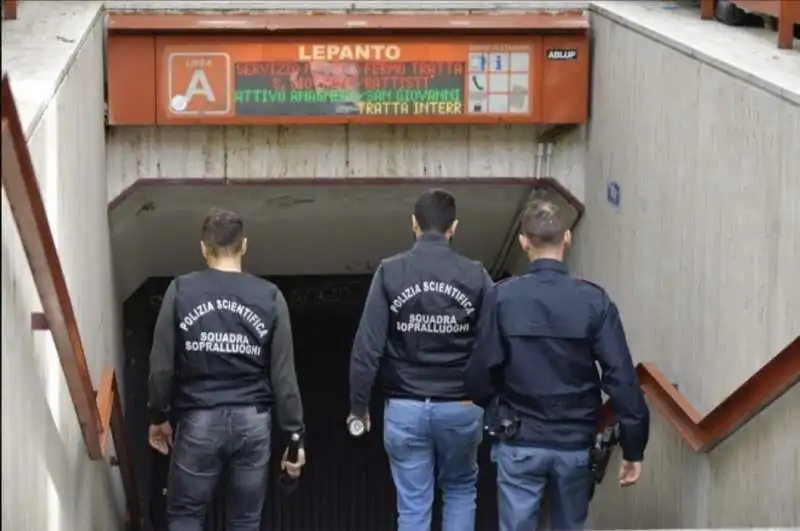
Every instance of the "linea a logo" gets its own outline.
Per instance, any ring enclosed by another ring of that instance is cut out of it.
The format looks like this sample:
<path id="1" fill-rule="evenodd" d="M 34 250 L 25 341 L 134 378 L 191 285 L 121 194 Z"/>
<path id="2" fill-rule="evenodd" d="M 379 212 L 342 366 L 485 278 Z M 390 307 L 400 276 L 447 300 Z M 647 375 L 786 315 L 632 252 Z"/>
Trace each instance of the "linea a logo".
<path id="1" fill-rule="evenodd" d="M 578 53 L 577 49 L 571 48 L 564 49 L 549 49 L 547 52 L 547 60 L 576 60 L 578 56 Z"/>
<path id="2" fill-rule="evenodd" d="M 179 115 L 222 115 L 229 114 L 231 110 L 230 80 L 231 76 L 231 57 L 225 53 L 197 53 L 173 52 L 168 55 L 167 66 L 167 107 L 170 114 Z"/>

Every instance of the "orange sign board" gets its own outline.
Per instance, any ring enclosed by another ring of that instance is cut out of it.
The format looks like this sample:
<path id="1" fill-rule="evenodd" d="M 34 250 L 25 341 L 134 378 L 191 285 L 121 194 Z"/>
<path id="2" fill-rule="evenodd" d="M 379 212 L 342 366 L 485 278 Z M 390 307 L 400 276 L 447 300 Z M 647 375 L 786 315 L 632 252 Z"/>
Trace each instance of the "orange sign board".
<path id="1" fill-rule="evenodd" d="M 437 37 L 394 36 L 384 37 L 317 36 L 300 40 L 283 36 L 263 37 L 151 36 L 154 55 L 154 121 L 159 124 L 421 123 L 579 123 L 585 121 L 588 92 L 588 44 L 585 34 L 569 35 L 472 35 Z M 109 88 L 113 119 L 113 89 Z"/>

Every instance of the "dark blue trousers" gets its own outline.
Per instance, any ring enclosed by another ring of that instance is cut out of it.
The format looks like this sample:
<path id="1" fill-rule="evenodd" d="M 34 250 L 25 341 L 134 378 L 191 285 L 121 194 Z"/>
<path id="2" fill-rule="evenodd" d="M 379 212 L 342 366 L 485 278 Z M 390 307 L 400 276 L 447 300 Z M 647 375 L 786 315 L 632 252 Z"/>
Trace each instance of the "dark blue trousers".
<path id="1" fill-rule="evenodd" d="M 175 435 L 169 474 L 167 510 L 169 531 L 203 531 L 207 512 L 224 469 L 227 482 L 225 488 L 226 510 L 226 531 L 259 531 L 267 484 L 268 466 L 270 455 L 271 418 L 269 410 L 252 407 L 224 407 L 212 409 L 188 411 L 180 417 Z"/>
<path id="2" fill-rule="evenodd" d="M 546 487 L 549 493 L 549 513 L 550 529 L 562 531 L 575 531 L 584 529 L 587 517 L 593 479 L 589 467 L 589 449 L 577 451 L 562 451 L 542 448 L 515 446 L 497 442 L 493 447 L 492 456 L 497 466 L 498 498 L 500 521 L 500 531 L 530 531 L 537 528 L 542 500 Z"/>

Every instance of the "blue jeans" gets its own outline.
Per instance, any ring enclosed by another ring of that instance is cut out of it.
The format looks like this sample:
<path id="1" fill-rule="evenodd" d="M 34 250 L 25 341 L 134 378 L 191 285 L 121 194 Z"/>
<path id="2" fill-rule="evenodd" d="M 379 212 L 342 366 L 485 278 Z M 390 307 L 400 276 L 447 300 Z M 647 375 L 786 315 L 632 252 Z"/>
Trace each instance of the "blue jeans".
<path id="1" fill-rule="evenodd" d="M 500 531 L 530 531 L 537 528 L 542 497 L 546 487 L 548 487 L 550 528 L 558 530 L 579 530 L 585 527 L 593 478 L 589 468 L 589 449 L 576 451 L 563 451 L 541 448 L 514 446 L 499 442 L 492 448 L 492 459 L 497 465 L 498 497 L 500 520 Z"/>
<path id="2" fill-rule="evenodd" d="M 226 501 L 226 531 L 259 531 L 267 484 L 268 465 L 270 456 L 271 415 L 268 409 L 262 410 L 252 407 L 227 407 L 189 411 L 183 414 L 177 426 L 169 471 L 167 510 L 169 531 L 204 531 L 205 517 L 223 469 L 227 470 Z"/>
<path id="3" fill-rule="evenodd" d="M 482 437 L 483 410 L 469 402 L 437 402 L 417 400 L 389 399 L 385 407 L 384 441 L 397 493 L 398 531 L 430 531 L 434 496 L 435 468 L 438 468 L 438 481 L 443 501 L 443 520 L 442 531 L 473 531 L 475 526 L 478 466 L 477 453 Z"/>

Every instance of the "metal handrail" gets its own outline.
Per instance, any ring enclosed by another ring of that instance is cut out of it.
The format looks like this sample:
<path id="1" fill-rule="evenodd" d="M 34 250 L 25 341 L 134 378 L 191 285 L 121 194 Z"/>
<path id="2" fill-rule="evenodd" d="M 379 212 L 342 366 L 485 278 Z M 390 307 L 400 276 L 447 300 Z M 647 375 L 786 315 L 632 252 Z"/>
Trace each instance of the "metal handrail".
<path id="1" fill-rule="evenodd" d="M 687 399 L 652 363 L 641 363 L 636 367 L 641 387 L 653 406 L 681 436 L 696 453 L 708 453 L 730 437 L 761 412 L 796 385 L 800 379 L 800 335 L 742 384 L 704 417 Z M 604 427 L 611 424 L 613 417 L 610 403 L 606 403 L 599 426 Z"/>
<path id="2" fill-rule="evenodd" d="M 93 388 L 74 311 L 29 152 L 8 78 L 4 73 L 2 79 L 2 182 L 44 311 L 42 316 L 32 316 L 33 329 L 47 329 L 51 331 L 88 454 L 91 460 L 105 460 L 107 456 L 107 441 L 109 433 L 113 436 L 116 450 L 116 463 L 120 469 L 126 498 L 130 528 L 135 531 L 142 527 L 142 507 L 139 498 L 125 421 L 113 365 L 105 368 L 97 393 Z"/>

